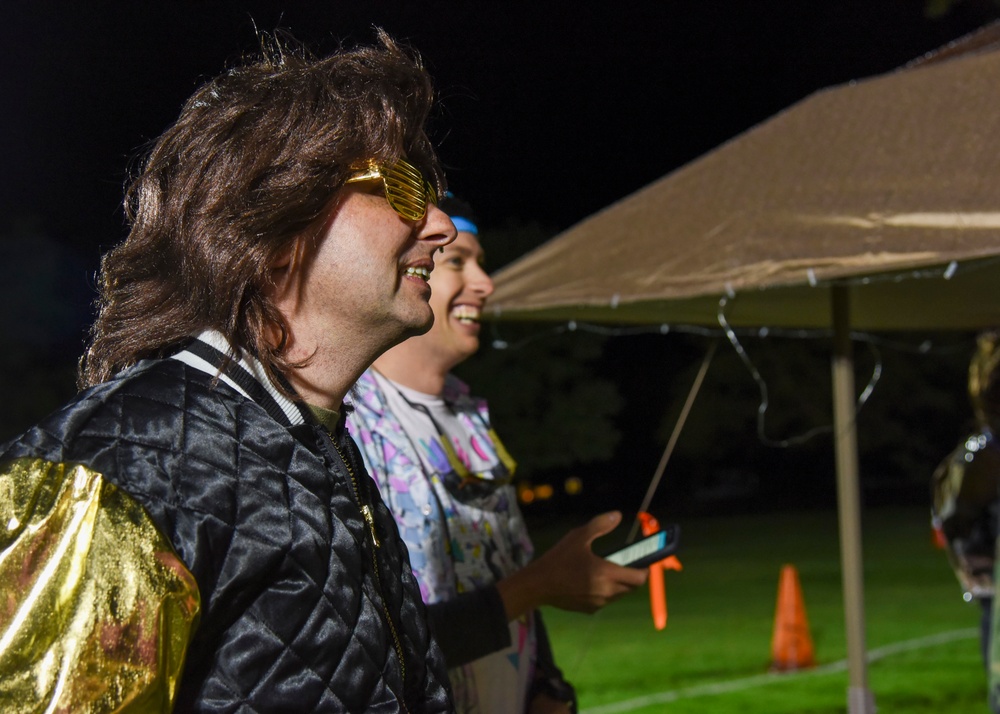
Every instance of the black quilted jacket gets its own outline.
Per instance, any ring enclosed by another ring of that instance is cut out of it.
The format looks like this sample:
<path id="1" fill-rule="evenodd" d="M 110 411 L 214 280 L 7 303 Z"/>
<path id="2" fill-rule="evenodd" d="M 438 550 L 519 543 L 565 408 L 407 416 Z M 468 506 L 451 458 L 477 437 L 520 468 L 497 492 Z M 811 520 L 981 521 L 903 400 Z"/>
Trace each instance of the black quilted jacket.
<path id="1" fill-rule="evenodd" d="M 247 370 L 234 363 L 227 372 L 244 392 L 214 381 L 210 369 L 198 369 L 174 359 L 143 362 L 116 379 L 89 390 L 14 441 L 0 448 L 0 462 L 23 456 L 83 464 L 98 471 L 141 503 L 197 580 L 202 600 L 202 619 L 189 647 L 176 711 L 273 712 L 443 712 L 452 710 L 443 658 L 429 634 L 424 609 L 393 519 L 377 496 L 350 437 L 339 429 L 334 442 L 305 410 L 282 409 Z M 361 512 L 358 498 L 372 510 L 377 547 Z M 195 351 L 215 364 L 221 355 L 198 341 Z M 337 447 L 354 469 L 350 477 Z"/>

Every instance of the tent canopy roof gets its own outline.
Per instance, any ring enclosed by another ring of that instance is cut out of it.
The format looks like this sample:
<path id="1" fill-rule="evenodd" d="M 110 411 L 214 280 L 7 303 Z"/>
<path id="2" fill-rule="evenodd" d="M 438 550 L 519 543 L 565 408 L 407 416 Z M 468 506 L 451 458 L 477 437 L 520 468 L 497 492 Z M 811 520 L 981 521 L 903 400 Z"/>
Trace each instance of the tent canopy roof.
<path id="1" fill-rule="evenodd" d="M 1000 303 L 994 296 L 1000 281 L 1000 145 L 1000 51 L 990 48 L 980 53 L 922 64 L 877 77 L 820 91 L 697 160 L 591 216 L 499 272 L 490 308 L 494 315 L 520 319 L 585 319 L 598 321 L 715 324 L 721 298 L 729 294 L 726 317 L 734 325 L 817 327 L 829 325 L 829 283 L 848 281 L 852 288 L 852 326 L 863 329 L 975 328 L 1000 323 Z"/>

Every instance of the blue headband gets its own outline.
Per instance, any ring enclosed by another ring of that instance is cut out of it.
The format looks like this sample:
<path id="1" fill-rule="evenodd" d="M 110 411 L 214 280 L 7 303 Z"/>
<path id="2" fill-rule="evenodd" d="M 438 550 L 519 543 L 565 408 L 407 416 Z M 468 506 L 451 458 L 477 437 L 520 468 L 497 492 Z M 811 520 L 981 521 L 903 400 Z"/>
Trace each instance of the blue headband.
<path id="1" fill-rule="evenodd" d="M 450 217 L 458 232 L 467 232 L 472 234 L 478 236 L 478 228 L 473 222 L 466 218 L 459 216 L 452 216 Z"/>

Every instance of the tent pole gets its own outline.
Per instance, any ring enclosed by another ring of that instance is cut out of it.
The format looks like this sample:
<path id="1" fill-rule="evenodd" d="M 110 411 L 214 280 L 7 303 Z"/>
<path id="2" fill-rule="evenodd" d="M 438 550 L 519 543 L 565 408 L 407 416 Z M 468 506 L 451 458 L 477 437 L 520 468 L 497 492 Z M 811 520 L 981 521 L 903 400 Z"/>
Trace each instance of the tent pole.
<path id="1" fill-rule="evenodd" d="M 868 687 L 863 592 L 863 557 L 861 543 L 861 528 L 853 356 L 850 334 L 849 295 L 847 286 L 835 284 L 832 288 L 832 320 L 834 335 L 832 366 L 835 447 L 841 557 L 849 677 L 848 700 L 848 714 L 875 714 L 874 696 Z"/>

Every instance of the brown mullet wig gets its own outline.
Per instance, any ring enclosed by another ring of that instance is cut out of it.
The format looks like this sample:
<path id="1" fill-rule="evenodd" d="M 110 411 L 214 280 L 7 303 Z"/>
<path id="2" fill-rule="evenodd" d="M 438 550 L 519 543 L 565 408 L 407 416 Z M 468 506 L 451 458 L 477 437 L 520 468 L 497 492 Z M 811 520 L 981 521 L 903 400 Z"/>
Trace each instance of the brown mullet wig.
<path id="1" fill-rule="evenodd" d="M 419 56 L 378 30 L 378 44 L 338 52 L 318 60 L 285 40 L 265 38 L 263 57 L 232 69 L 205 84 L 186 102 L 177 120 L 157 139 L 140 173 L 127 188 L 125 208 L 130 230 L 126 239 L 102 258 L 96 319 L 78 374 L 81 388 L 102 382 L 144 358 L 168 356 L 202 330 L 213 328 L 260 359 L 271 378 L 293 367 L 282 357 L 288 326 L 269 297 L 270 266 L 296 238 L 318 229 L 353 167 L 369 159 L 391 163 L 403 154 L 443 189 L 443 175 L 424 127 L 433 103 L 433 87 Z"/>

